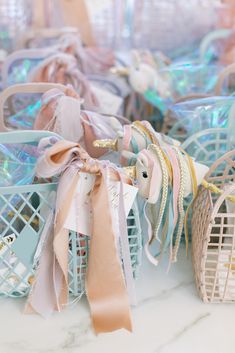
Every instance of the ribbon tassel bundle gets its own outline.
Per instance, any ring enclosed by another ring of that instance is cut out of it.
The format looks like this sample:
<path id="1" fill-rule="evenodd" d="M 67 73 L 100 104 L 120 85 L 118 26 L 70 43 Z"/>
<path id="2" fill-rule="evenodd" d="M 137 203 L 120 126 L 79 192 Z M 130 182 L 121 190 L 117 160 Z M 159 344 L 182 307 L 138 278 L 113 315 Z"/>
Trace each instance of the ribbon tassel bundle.
<path id="1" fill-rule="evenodd" d="M 90 306 L 93 325 L 96 332 L 107 332 L 122 328 L 132 331 L 130 308 L 130 294 L 133 289 L 133 281 L 129 250 L 125 248 L 127 244 L 121 239 L 123 253 L 128 252 L 122 259 L 124 266 L 124 273 L 122 267 L 117 246 L 117 231 L 113 225 L 113 217 L 110 210 L 110 202 L 108 188 L 109 178 L 114 178 L 121 183 L 125 182 L 130 183 L 130 179 L 123 176 L 121 171 L 110 163 L 92 159 L 78 144 L 66 141 L 58 141 L 55 145 L 48 149 L 38 163 L 37 174 L 43 177 L 47 177 L 62 173 L 58 187 L 55 220 L 55 227 L 51 226 L 48 233 L 46 243 L 43 249 L 35 279 L 26 307 L 26 312 L 36 312 L 46 317 L 55 310 L 60 311 L 68 301 L 68 240 L 69 230 L 64 227 L 75 193 L 81 171 L 95 175 L 95 182 L 90 194 L 93 215 L 88 264 L 86 279 L 86 291 Z M 122 199 L 119 209 L 119 219 L 120 231 L 127 237 L 125 221 L 125 216 Z M 123 197 L 121 186 L 120 199 Z"/>

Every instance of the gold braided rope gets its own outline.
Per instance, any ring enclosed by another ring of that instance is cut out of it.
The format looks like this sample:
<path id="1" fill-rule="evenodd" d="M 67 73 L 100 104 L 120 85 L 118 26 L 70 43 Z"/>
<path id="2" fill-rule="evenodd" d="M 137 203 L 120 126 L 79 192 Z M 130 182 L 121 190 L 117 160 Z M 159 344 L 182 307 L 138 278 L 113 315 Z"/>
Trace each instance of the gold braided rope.
<path id="1" fill-rule="evenodd" d="M 177 256 L 180 244 L 182 234 L 184 225 L 185 214 L 184 209 L 184 197 L 186 181 L 186 174 L 183 156 L 181 152 L 178 148 L 174 147 L 178 161 L 180 170 L 180 186 L 178 200 L 179 217 L 178 222 L 178 227 L 176 235 L 174 247 L 172 253 L 172 259 L 171 257 L 172 262 L 176 262 L 177 260 Z"/>
<path id="2" fill-rule="evenodd" d="M 197 195 L 198 188 L 197 183 L 196 173 L 192 158 L 180 147 L 181 152 L 185 155 L 187 159 L 188 165 L 190 172 L 190 176 L 192 184 L 193 190 L 193 197 L 190 203 L 187 208 L 186 213 L 185 211 L 184 226 L 185 235 L 186 251 L 187 256 L 188 254 L 189 243 L 189 239 L 188 222 L 189 212 L 194 201 Z"/>
<path id="3" fill-rule="evenodd" d="M 214 184 L 210 183 L 203 179 L 202 183 L 201 184 L 204 188 L 209 190 L 216 194 L 222 195 L 224 192 L 225 191 L 221 189 Z M 235 203 L 235 195 L 229 195 L 225 197 L 225 198 L 234 203 Z"/>
<path id="4" fill-rule="evenodd" d="M 152 150 L 158 158 L 159 160 L 162 172 L 162 195 L 160 208 L 157 222 L 154 226 L 152 239 L 150 241 L 150 245 L 154 239 L 156 239 L 160 240 L 158 235 L 162 221 L 166 205 L 168 192 L 168 187 L 169 183 L 168 176 L 168 172 L 166 164 L 162 154 L 162 150 L 156 145 L 153 144 L 149 145 L 149 150 Z"/>

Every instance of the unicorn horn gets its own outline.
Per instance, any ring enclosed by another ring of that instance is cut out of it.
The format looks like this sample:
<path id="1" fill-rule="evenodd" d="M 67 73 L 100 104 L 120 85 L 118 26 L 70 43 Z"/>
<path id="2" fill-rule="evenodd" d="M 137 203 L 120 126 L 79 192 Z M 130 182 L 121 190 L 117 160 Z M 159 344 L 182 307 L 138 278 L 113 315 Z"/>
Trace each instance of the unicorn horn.
<path id="1" fill-rule="evenodd" d="M 127 166 L 129 167 L 124 167 L 122 168 L 124 171 L 130 178 L 135 179 L 136 179 L 136 166 Z"/>
<path id="2" fill-rule="evenodd" d="M 110 69 L 110 73 L 114 74 L 115 75 L 123 76 L 127 76 L 129 75 L 129 71 L 128 67 L 114 67 Z"/>
<path id="3" fill-rule="evenodd" d="M 111 140 L 113 139 L 99 139 L 101 140 L 97 140 L 93 141 L 93 146 L 96 147 L 103 148 L 107 148 L 111 149 L 115 151 L 118 151 L 117 141 L 118 141 L 117 139 Z"/>

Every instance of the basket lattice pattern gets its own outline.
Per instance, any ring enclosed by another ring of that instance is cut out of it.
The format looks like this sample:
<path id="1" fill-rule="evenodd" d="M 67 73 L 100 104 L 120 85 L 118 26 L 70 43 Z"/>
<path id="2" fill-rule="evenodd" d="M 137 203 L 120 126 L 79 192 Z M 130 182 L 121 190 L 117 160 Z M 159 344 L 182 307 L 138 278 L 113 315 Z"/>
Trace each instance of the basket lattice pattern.
<path id="1" fill-rule="evenodd" d="M 224 155 L 213 164 L 207 175 L 207 180 L 218 186 L 224 190 L 221 196 L 201 187 L 193 206 L 192 225 L 192 258 L 196 284 L 200 297 L 206 302 L 235 302 L 235 204 L 227 198 L 230 195 L 235 195 L 235 149 Z"/>
<path id="2" fill-rule="evenodd" d="M 34 258 L 35 253 L 48 217 L 49 213 L 53 211 L 52 193 L 55 194 L 56 184 L 49 184 L 43 184 L 22 186 L 4 187 L 0 187 L 0 296 L 15 297 L 23 297 L 29 293 L 37 263 Z M 69 290 L 72 295 L 81 297 L 85 290 L 85 277 L 88 260 L 89 246 L 89 237 L 71 232 L 69 240 Z M 128 233 L 128 237 L 131 254 L 131 258 L 134 276 L 136 277 L 141 257 L 141 231 L 138 210 L 136 205 L 134 204 L 127 219 Z"/>
<path id="3" fill-rule="evenodd" d="M 228 130 L 225 128 L 211 128 L 197 133 L 188 138 L 182 145 L 182 147 L 190 156 L 194 157 L 197 162 L 200 162 L 210 167 L 214 162 L 224 154 L 229 151 L 234 147 L 230 141 L 229 136 Z"/>
<path id="4" fill-rule="evenodd" d="M 56 184 L 34 184 L 36 185 L 0 187 L 0 296 L 19 297 L 25 296 L 29 291 L 35 269 L 34 265 L 34 254 L 48 216 L 49 212 L 52 212 L 53 204 L 51 201 L 51 193 L 55 194 Z"/>
<path id="5" fill-rule="evenodd" d="M 77 297 L 81 297 L 85 292 L 85 279 L 89 253 L 89 237 L 73 232 L 70 232 L 69 257 L 69 290 L 71 294 Z M 127 221 L 128 238 L 131 256 L 131 260 L 134 279 L 138 274 L 138 269 L 140 265 L 142 248 L 141 231 L 138 209 L 136 204 L 134 203 L 132 208 L 128 216 Z"/>

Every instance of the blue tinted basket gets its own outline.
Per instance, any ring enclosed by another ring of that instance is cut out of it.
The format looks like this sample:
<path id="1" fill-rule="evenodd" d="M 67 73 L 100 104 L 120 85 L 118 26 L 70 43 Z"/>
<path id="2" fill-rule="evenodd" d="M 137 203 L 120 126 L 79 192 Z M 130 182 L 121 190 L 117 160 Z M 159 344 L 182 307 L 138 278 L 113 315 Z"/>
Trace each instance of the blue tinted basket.
<path id="1" fill-rule="evenodd" d="M 31 285 L 34 272 L 34 255 L 41 235 L 49 213 L 53 211 L 52 195 L 55 201 L 56 183 L 51 183 L 45 182 L 39 183 L 35 181 L 35 183 L 22 185 L 0 186 L 0 295 L 5 296 L 16 297 L 23 296 L 27 294 Z M 22 145 L 31 145 L 36 146 L 41 138 L 46 137 L 55 136 L 55 134 L 49 132 L 23 131 L 0 133 L 0 143 L 6 145 L 14 144 L 22 148 Z M 3 168 L 4 161 L 3 159 L 0 168 Z"/>
<path id="2" fill-rule="evenodd" d="M 57 186 L 56 182 L 40 181 L 40 183 L 35 179 L 34 183 L 23 185 L 14 185 L 7 187 L 0 187 L 0 296 L 11 297 L 22 297 L 27 295 L 32 284 L 37 264 L 35 260 L 35 256 L 40 238 L 44 229 L 47 224 L 48 217 L 53 216 L 53 212 Z M 84 282 L 86 271 L 89 252 L 89 237 L 72 232 L 70 232 L 69 241 L 69 290 L 72 295 L 79 297 L 84 293 Z M 134 277 L 136 277 L 141 259 L 142 245 L 141 230 L 138 209 L 135 202 L 127 218 L 128 234 L 128 239 L 130 248 L 132 265 Z M 26 144 L 37 145 L 40 139 L 44 137 L 55 136 L 55 134 L 49 132 L 31 131 L 15 131 L 15 132 L 0 133 L 0 144 Z"/>

